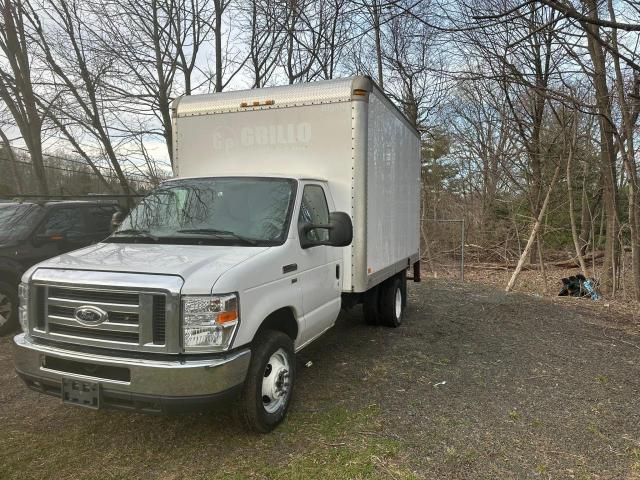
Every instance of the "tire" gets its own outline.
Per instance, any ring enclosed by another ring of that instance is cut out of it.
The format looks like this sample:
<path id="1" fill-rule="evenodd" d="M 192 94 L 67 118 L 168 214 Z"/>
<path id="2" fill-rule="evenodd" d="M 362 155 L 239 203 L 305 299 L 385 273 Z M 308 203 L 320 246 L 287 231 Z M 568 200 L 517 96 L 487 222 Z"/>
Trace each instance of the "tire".
<path id="1" fill-rule="evenodd" d="M 260 433 L 268 433 L 282 422 L 287 412 L 291 402 L 295 378 L 295 354 L 293 348 L 293 343 L 289 336 L 281 332 L 266 329 L 255 338 L 250 365 L 240 398 L 241 414 L 241 420 L 248 429 Z"/>
<path id="2" fill-rule="evenodd" d="M 365 324 L 372 326 L 377 326 L 380 324 L 379 305 L 379 287 L 376 286 L 365 293 L 363 304 L 363 311 Z"/>
<path id="3" fill-rule="evenodd" d="M 396 328 L 400 326 L 403 320 L 406 301 L 406 290 L 403 286 L 403 282 L 399 276 L 394 276 L 383 283 L 380 298 L 380 320 L 382 325 L 389 327 Z"/>
<path id="4" fill-rule="evenodd" d="M 0 336 L 4 336 L 17 330 L 19 326 L 18 319 L 18 304 L 17 287 L 11 284 L 4 282 L 0 282 Z"/>

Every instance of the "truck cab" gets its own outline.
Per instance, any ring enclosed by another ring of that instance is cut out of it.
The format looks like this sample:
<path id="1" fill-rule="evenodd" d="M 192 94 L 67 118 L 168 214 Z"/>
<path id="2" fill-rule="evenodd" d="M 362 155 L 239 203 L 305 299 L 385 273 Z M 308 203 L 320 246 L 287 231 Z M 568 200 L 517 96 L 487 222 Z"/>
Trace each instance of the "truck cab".
<path id="1" fill-rule="evenodd" d="M 289 407 L 295 378 L 295 353 L 333 327 L 341 308 L 363 302 L 368 323 L 400 326 L 406 301 L 406 271 L 418 262 L 418 225 L 419 137 L 367 78 L 357 77 L 337 81 L 184 98 L 174 104 L 174 160 L 176 177 L 153 190 L 134 208 L 110 237 L 98 244 L 52 258 L 29 269 L 22 277 L 20 319 L 24 333 L 16 337 L 16 371 L 30 388 L 59 397 L 66 403 L 93 408 L 109 407 L 157 413 L 206 406 L 229 398 L 249 429 L 267 433 L 282 421 Z M 385 128 L 386 136 L 374 131 Z"/>

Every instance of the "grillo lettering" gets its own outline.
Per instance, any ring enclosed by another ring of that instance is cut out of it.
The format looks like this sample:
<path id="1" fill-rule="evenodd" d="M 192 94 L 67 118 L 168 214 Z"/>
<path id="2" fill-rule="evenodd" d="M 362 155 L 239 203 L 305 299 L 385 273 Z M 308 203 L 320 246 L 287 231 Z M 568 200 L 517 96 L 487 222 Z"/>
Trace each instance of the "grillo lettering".
<path id="1" fill-rule="evenodd" d="M 244 127 L 241 131 L 241 143 L 243 146 L 266 145 L 285 145 L 301 143 L 309 143 L 311 139 L 311 127 L 310 123 L 305 122 L 296 124 L 280 124 L 250 127 Z"/>

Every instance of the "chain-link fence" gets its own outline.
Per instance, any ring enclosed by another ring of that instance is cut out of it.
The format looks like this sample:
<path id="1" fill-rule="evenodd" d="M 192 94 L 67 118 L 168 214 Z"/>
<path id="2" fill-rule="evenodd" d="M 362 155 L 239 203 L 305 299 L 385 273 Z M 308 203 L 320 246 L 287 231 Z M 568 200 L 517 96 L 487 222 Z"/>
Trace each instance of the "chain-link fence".
<path id="1" fill-rule="evenodd" d="M 425 275 L 437 277 L 450 277 L 464 280 L 465 250 L 464 246 L 465 232 L 465 221 L 460 219 L 424 219 L 422 225 L 422 268 Z"/>

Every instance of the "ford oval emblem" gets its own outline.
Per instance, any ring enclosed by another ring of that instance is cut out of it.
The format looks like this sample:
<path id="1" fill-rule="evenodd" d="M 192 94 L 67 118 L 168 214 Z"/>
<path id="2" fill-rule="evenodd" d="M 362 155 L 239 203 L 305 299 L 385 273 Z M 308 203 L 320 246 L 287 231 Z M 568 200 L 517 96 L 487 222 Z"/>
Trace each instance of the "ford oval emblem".
<path id="1" fill-rule="evenodd" d="M 88 326 L 92 326 L 100 324 L 108 320 L 108 313 L 100 308 L 93 306 L 79 306 L 74 311 L 74 316 L 77 321 Z"/>

